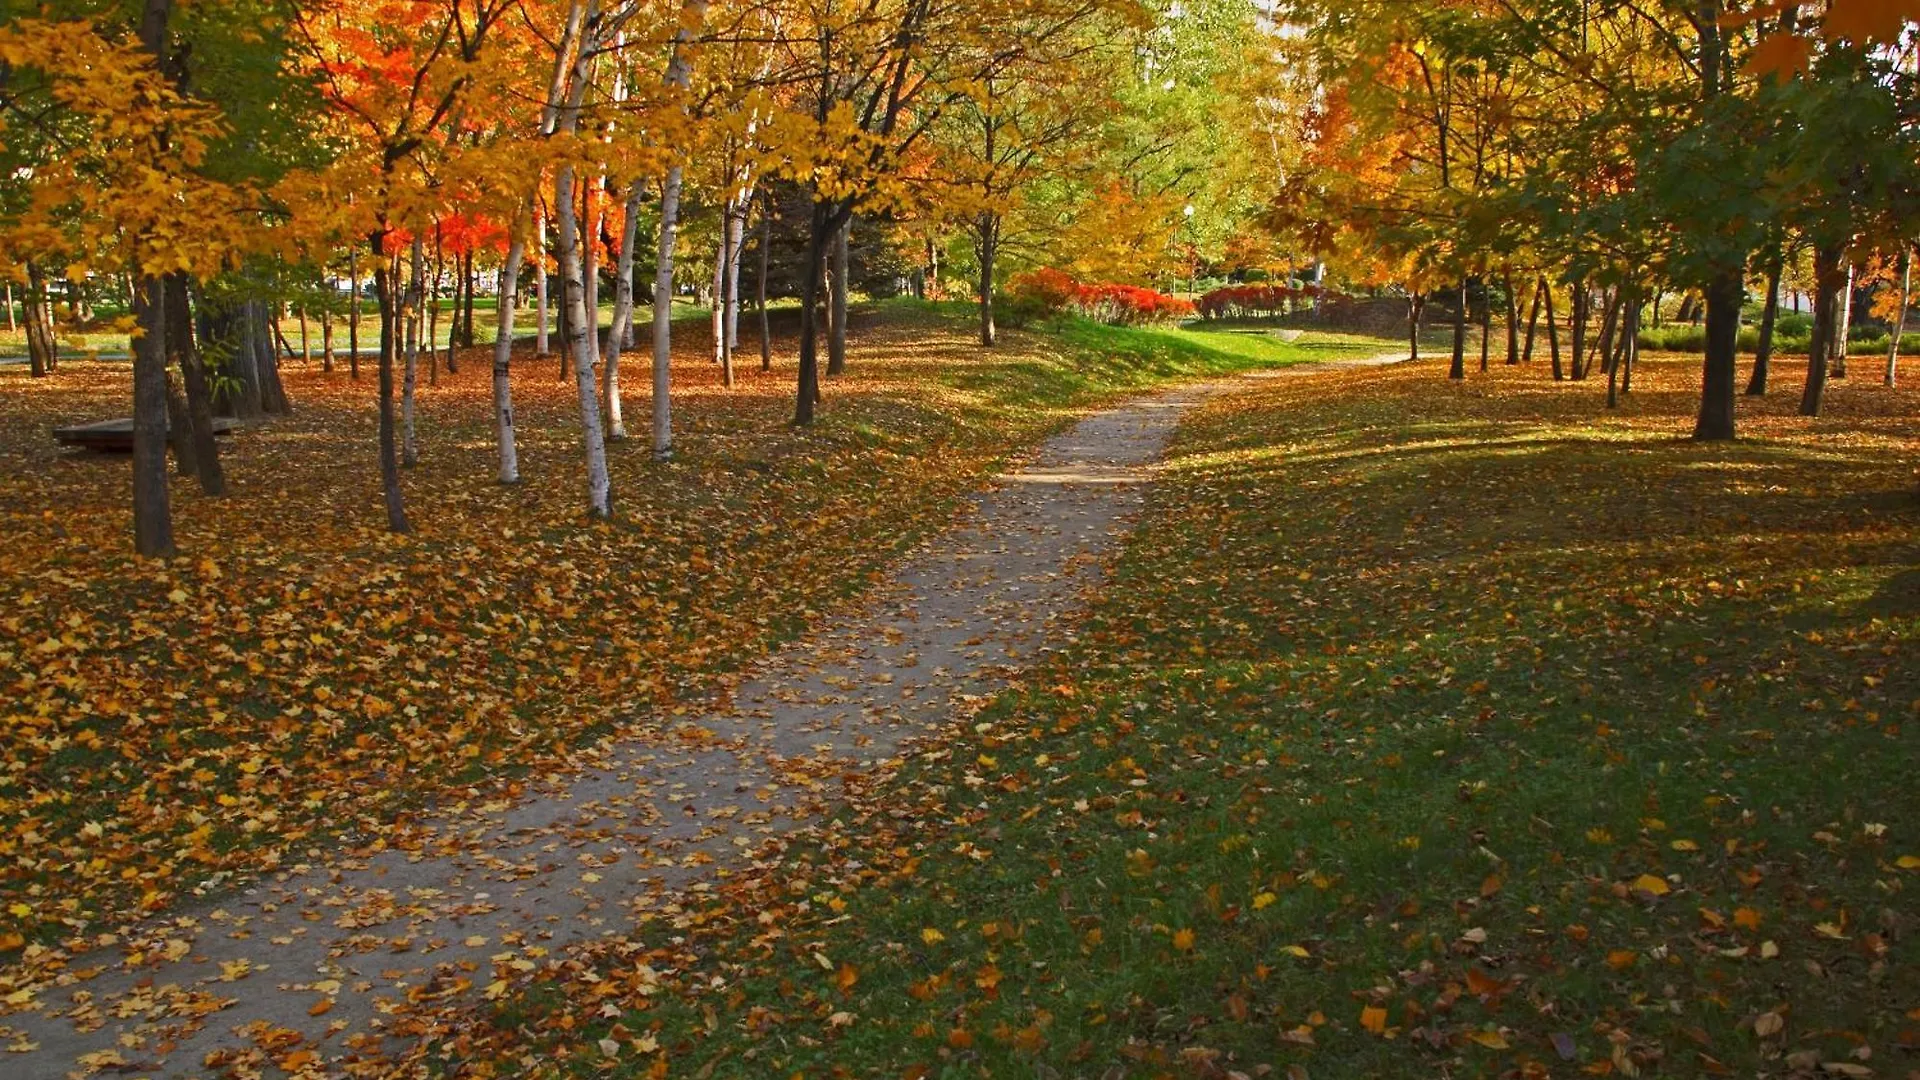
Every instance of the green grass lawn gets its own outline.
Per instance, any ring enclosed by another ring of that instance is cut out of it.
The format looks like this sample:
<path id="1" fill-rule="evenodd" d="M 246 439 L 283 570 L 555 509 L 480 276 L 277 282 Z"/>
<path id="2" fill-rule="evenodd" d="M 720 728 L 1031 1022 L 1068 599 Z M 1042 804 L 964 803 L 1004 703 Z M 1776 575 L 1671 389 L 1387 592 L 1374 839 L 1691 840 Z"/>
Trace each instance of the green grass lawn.
<path id="1" fill-rule="evenodd" d="M 79 331 L 56 321 L 56 338 L 62 357 L 125 356 L 130 345 L 127 332 L 106 327 Z M 475 298 L 475 344 L 491 344 L 497 339 L 496 302 L 494 297 Z M 358 338 L 362 355 L 376 351 L 380 341 L 378 308 L 369 300 L 362 307 Z M 28 356 L 24 327 L 9 331 L 0 326 L 0 361 Z M 516 340 L 532 337 L 535 327 L 535 314 L 529 294 L 516 309 Z M 452 332 L 451 300 L 443 299 L 440 304 L 441 315 L 431 339 L 444 350 Z M 697 322 L 710 318 L 709 307 L 676 300 L 674 322 Z M 322 321 L 316 313 L 308 318 L 306 344 L 317 359 L 323 351 Z M 296 356 L 303 346 L 298 317 L 282 318 L 279 329 Z M 344 312 L 336 317 L 333 329 L 335 354 L 344 355 L 349 347 L 349 325 Z M 613 308 L 610 301 L 599 306 L 598 321 L 603 328 L 611 325 Z M 644 330 L 651 320 L 651 305 L 636 310 L 637 327 Z M 747 329 L 748 312 L 743 311 L 743 334 Z"/>
<path id="2" fill-rule="evenodd" d="M 784 868 L 661 913 L 630 940 L 544 976 L 499 1002 L 496 1050 L 542 1074 L 734 1077 L 1208 1077 L 1904 1075 L 1920 1050 L 1920 970 L 1913 955 L 1920 880 L 1920 504 L 1913 491 L 1920 394 L 1848 386 L 1817 428 L 1792 416 L 1791 394 L 1742 406 L 1748 439 L 1734 446 L 1685 444 L 1693 362 L 1648 360 L 1623 414 L 1603 414 L 1594 388 L 1512 370 L 1450 388 L 1436 366 L 1279 380 L 1211 406 L 1184 427 L 1146 518 L 1072 647 L 786 852 Z"/>

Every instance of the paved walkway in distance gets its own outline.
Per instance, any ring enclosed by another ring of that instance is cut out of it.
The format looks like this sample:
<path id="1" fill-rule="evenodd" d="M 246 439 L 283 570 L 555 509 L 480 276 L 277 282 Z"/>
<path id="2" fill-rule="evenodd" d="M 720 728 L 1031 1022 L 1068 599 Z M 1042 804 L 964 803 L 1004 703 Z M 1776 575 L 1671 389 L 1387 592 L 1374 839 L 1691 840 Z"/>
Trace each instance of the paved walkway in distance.
<path id="1" fill-rule="evenodd" d="M 73 963 L 100 971 L 41 989 L 32 1005 L 0 1019 L 0 1077 L 29 1080 L 89 1073 L 169 1077 L 276 1068 L 302 1075 L 336 1075 L 370 1052 L 401 1049 L 413 1010 L 478 994 L 500 973 L 542 966 L 568 944 L 630 929 L 634 913 L 756 856 L 764 841 L 823 810 L 839 792 L 841 774 L 895 757 L 906 741 L 940 731 L 1063 637 L 1060 624 L 1080 610 L 1143 500 L 1143 484 L 1185 409 L 1236 384 L 1226 381 L 1165 391 L 1086 418 L 983 494 L 958 526 L 929 540 L 854 609 L 766 659 L 735 691 L 731 709 L 710 716 L 664 720 L 659 737 L 613 743 L 591 770 L 549 780 L 520 799 L 449 807 L 414 831 L 403 848 L 287 869 L 211 904 L 181 910 Z M 1387 362 L 1383 358 L 1279 369 L 1293 373 Z"/>

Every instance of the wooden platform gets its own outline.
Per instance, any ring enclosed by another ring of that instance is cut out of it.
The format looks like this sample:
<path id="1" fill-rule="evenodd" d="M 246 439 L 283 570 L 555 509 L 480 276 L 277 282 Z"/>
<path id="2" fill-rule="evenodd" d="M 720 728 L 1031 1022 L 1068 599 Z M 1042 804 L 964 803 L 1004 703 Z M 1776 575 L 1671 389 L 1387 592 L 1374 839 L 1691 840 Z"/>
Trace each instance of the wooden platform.
<path id="1" fill-rule="evenodd" d="M 131 452 L 133 444 L 133 419 L 119 418 L 86 424 L 57 427 L 53 430 L 54 439 L 61 444 L 103 452 Z M 232 418 L 216 417 L 213 422 L 215 436 L 227 435 L 237 428 L 238 422 Z"/>

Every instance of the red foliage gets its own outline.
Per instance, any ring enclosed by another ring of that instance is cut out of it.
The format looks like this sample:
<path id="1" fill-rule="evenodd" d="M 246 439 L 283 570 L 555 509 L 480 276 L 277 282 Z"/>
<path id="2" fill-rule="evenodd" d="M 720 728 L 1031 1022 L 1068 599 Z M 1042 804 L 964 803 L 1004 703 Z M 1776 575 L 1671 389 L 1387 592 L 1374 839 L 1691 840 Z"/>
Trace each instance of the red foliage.
<path id="1" fill-rule="evenodd" d="M 1010 292 L 1018 299 L 1034 302 L 1050 315 L 1071 308 L 1089 319 L 1113 325 L 1132 325 L 1168 322 L 1193 315 L 1196 307 L 1189 301 L 1150 289 L 1118 283 L 1082 283 L 1060 270 L 1042 269 L 1017 275 L 1010 282 Z"/>
<path id="2" fill-rule="evenodd" d="M 1324 294 L 1322 287 L 1315 285 L 1293 287 L 1263 283 L 1253 283 L 1213 289 L 1200 297 L 1197 307 L 1202 318 L 1241 317 L 1282 314 L 1297 300 L 1317 298 Z"/>

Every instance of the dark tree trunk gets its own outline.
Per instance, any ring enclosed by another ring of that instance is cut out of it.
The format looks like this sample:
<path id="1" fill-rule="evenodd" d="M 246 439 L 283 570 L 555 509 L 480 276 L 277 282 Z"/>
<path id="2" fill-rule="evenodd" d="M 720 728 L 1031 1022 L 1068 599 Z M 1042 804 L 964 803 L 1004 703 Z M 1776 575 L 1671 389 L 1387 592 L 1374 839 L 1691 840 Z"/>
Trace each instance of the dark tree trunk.
<path id="1" fill-rule="evenodd" d="M 1516 365 L 1520 364 L 1519 315 L 1519 303 L 1513 289 L 1513 276 L 1509 273 L 1504 276 L 1504 286 L 1506 294 L 1506 330 L 1507 346 L 1506 365 Z"/>
<path id="2" fill-rule="evenodd" d="M 1482 292 L 1480 358 L 1480 370 L 1483 374 L 1489 370 L 1489 363 L 1492 309 L 1490 292 L 1483 281 Z"/>
<path id="3" fill-rule="evenodd" d="M 1615 334 L 1621 313 L 1623 294 L 1617 287 L 1604 303 L 1604 313 L 1595 353 L 1601 365 L 1602 372 L 1611 374 L 1612 366 L 1612 351 L 1615 340 Z M 1594 362 L 1594 357 L 1590 356 L 1586 362 L 1586 369 L 1590 371 Z"/>
<path id="4" fill-rule="evenodd" d="M 1552 377 L 1556 382 L 1564 379 L 1560 345 L 1553 307 L 1552 289 L 1550 283 L 1543 277 L 1542 282 L 1542 297 L 1545 310 L 1546 324 L 1550 348 Z"/>
<path id="5" fill-rule="evenodd" d="M 36 264 L 27 263 L 28 284 L 22 303 L 30 362 L 30 375 L 35 378 L 47 377 L 57 366 L 56 344 L 50 324 L 46 282 L 43 273 Z"/>
<path id="6" fill-rule="evenodd" d="M 176 474 L 184 477 L 197 472 L 191 426 L 187 417 L 187 407 L 179 386 L 169 369 L 167 375 L 166 398 L 168 446 L 174 458 Z"/>
<path id="7" fill-rule="evenodd" d="M 1425 296 L 1418 292 L 1410 292 L 1408 304 L 1408 316 L 1410 351 L 1410 360 L 1418 362 L 1419 358 L 1419 337 L 1422 311 L 1426 300 Z"/>
<path id="8" fill-rule="evenodd" d="M 396 346 L 401 332 L 399 324 L 400 315 L 394 292 L 394 271 L 391 261 L 381 254 L 384 247 L 381 233 L 372 238 L 372 249 L 376 255 L 375 284 L 381 327 L 381 338 L 378 363 L 378 436 L 381 478 L 390 532 L 405 533 L 410 531 L 399 482 L 393 394 Z"/>
<path id="9" fill-rule="evenodd" d="M 998 215 L 986 210 L 977 217 L 975 243 L 979 266 L 978 290 L 980 342 L 983 346 L 993 347 L 997 340 L 997 331 L 994 320 L 993 293 L 999 222 Z"/>
<path id="10" fill-rule="evenodd" d="M 1578 279 L 1573 283 L 1570 295 L 1571 313 L 1569 352 L 1570 378 L 1576 382 L 1586 377 L 1583 362 L 1586 334 L 1591 298 L 1584 279 Z"/>
<path id="11" fill-rule="evenodd" d="M 1838 244 L 1816 248 L 1814 262 L 1813 331 L 1809 349 L 1807 378 L 1799 410 L 1802 416 L 1818 416 L 1828 375 L 1828 356 L 1831 344 L 1838 331 L 1838 293 L 1845 285 L 1847 275 L 1842 260 L 1842 249 Z"/>
<path id="12" fill-rule="evenodd" d="M 1533 358 L 1536 335 L 1541 307 L 1541 295 L 1548 288 L 1546 280 L 1543 276 L 1537 283 L 1530 302 L 1521 359 L 1522 363 L 1530 363 Z"/>
<path id="13" fill-rule="evenodd" d="M 1636 293 L 1624 316 L 1622 340 L 1620 344 L 1618 365 L 1621 369 L 1621 394 L 1631 393 L 1631 381 L 1638 354 L 1638 333 L 1640 328 L 1643 309 L 1643 303 Z"/>
<path id="14" fill-rule="evenodd" d="M 350 378 L 357 381 L 359 374 L 359 364 L 360 282 L 358 277 L 357 254 L 352 254 L 349 259 L 350 297 L 349 304 L 349 370 Z"/>
<path id="15" fill-rule="evenodd" d="M 1457 289 L 1457 307 L 1454 320 L 1451 360 L 1448 378 L 1452 380 L 1463 380 L 1465 375 L 1465 343 L 1468 314 L 1467 306 L 1468 298 L 1468 285 L 1464 279 Z"/>
<path id="16" fill-rule="evenodd" d="M 805 274 L 802 280 L 801 297 L 798 383 L 794 424 L 804 426 L 812 422 L 819 397 L 817 325 L 821 285 L 821 270 L 830 241 L 830 233 L 835 215 L 831 203 L 816 203 L 812 211 L 807 249 L 802 264 Z"/>
<path id="17" fill-rule="evenodd" d="M 767 194 L 762 200 L 758 258 L 758 271 L 756 287 L 756 303 L 759 325 L 759 341 L 763 372 L 771 371 L 770 323 L 767 305 L 767 282 L 770 258 L 771 230 L 771 195 Z"/>
<path id="18" fill-rule="evenodd" d="M 849 235 L 851 223 L 850 217 L 843 220 L 833 235 L 831 253 L 831 274 L 829 332 L 829 359 L 826 374 L 834 377 L 844 372 L 846 365 L 849 255 Z"/>
<path id="19" fill-rule="evenodd" d="M 1767 267 L 1767 292 L 1758 339 L 1754 367 L 1744 392 L 1750 396 L 1762 396 L 1766 393 L 1775 326 L 1779 308 L 1780 282 L 1783 271 L 1784 255 L 1777 247 Z"/>
<path id="20" fill-rule="evenodd" d="M 167 413 L 166 344 L 166 306 L 161 278 L 143 276 L 135 283 L 134 314 L 141 333 L 133 347 L 133 515 L 136 552 L 144 557 L 168 556 L 174 553 L 166 469 Z"/>
<path id="21" fill-rule="evenodd" d="M 463 347 L 472 348 L 475 344 L 474 314 L 475 306 L 476 277 L 473 252 L 470 250 L 462 256 L 465 294 L 463 315 L 462 338 Z M 450 353 L 449 360 L 449 372 L 457 372 L 454 359 Z M 620 348 L 616 342 L 615 349 Z"/>
<path id="22" fill-rule="evenodd" d="M 254 369 L 258 382 L 258 396 L 260 407 L 265 413 L 272 415 L 284 415 L 290 412 L 290 406 L 279 372 L 279 356 L 272 344 L 271 336 L 274 325 L 272 305 L 262 301 L 254 303 L 257 319 L 263 329 L 256 339 L 259 349 L 259 356 Z"/>
<path id="23" fill-rule="evenodd" d="M 212 400 L 204 363 L 192 334 L 191 307 L 188 282 L 184 274 L 173 274 L 166 279 L 169 346 L 172 361 L 181 371 L 185 394 L 185 415 L 190 428 L 195 472 L 203 493 L 214 496 L 225 495 L 224 477 L 214 432 Z"/>

